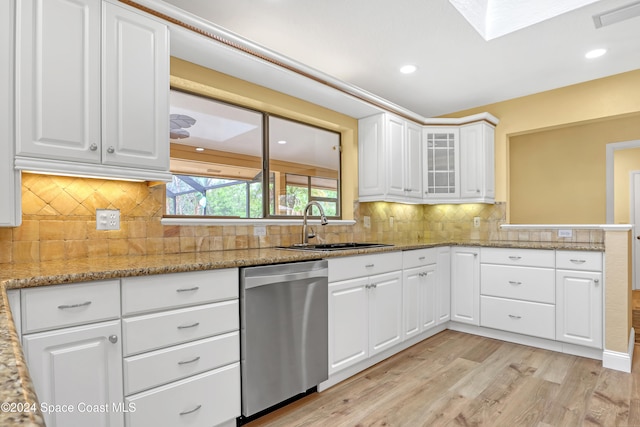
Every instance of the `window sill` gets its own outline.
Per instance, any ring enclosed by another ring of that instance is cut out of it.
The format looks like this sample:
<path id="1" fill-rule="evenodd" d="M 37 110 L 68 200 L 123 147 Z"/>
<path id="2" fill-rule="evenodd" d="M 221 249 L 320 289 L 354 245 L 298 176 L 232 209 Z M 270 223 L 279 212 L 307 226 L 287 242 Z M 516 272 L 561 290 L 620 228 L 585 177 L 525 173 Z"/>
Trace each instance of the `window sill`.
<path id="1" fill-rule="evenodd" d="M 161 225 L 207 226 L 249 226 L 247 225 L 259 226 L 278 225 L 276 226 L 298 225 L 302 225 L 303 220 L 298 218 L 292 219 L 229 219 L 199 218 L 161 218 Z M 346 225 L 353 225 L 357 222 L 354 220 L 329 220 L 328 226 L 337 225 L 343 226 Z M 320 225 L 320 219 L 309 219 L 307 224 Z"/>

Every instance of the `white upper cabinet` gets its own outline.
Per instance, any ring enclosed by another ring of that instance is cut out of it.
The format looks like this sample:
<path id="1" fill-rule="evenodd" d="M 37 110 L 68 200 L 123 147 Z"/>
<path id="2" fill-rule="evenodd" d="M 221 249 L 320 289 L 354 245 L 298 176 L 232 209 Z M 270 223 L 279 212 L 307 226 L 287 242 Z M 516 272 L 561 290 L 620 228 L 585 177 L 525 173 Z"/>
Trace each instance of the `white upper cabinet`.
<path id="1" fill-rule="evenodd" d="M 420 202 L 422 197 L 422 134 L 421 127 L 398 117 L 387 114 L 382 114 L 359 120 L 359 191 L 360 201 L 377 201 Z"/>
<path id="2" fill-rule="evenodd" d="M 146 168 L 164 171 L 169 171 L 169 39 L 167 26 L 154 20 L 143 17 L 137 13 L 108 3 L 104 3 L 103 30 L 103 49 L 105 60 L 103 64 L 103 129 L 102 160 L 104 164 L 135 167 L 142 165 Z"/>
<path id="3" fill-rule="evenodd" d="M 14 147 L 14 59 L 15 51 L 14 47 L 15 27 L 15 0 L 5 1 L 0 1 L 0 179 L 3 184 L 0 188 L 0 196 L 4 202 L 0 206 L 0 226 L 18 226 L 21 222 L 21 174 L 13 169 Z"/>
<path id="4" fill-rule="evenodd" d="M 435 204 L 440 203 L 494 203 L 495 198 L 494 169 L 494 126 L 486 120 L 494 119 L 489 113 L 455 120 L 455 125 L 441 126 L 437 125 L 421 126 L 389 114 L 383 113 L 359 120 L 359 200 L 364 202 L 373 201 L 382 201 Z"/>
<path id="5" fill-rule="evenodd" d="M 455 127 L 425 127 L 423 136 L 425 153 L 424 154 L 423 176 L 424 182 L 424 199 L 428 204 L 432 201 L 444 200 L 449 202 L 460 197 L 460 192 L 459 188 L 460 176 L 459 135 L 459 129 Z"/>
<path id="6" fill-rule="evenodd" d="M 494 127 L 486 122 L 479 122 L 471 124 L 460 126 L 460 198 L 468 202 L 493 203 L 495 198 L 494 143 Z"/>
<path id="7" fill-rule="evenodd" d="M 54 173 L 73 173 L 81 175 L 154 180 L 168 180 L 169 155 L 168 124 L 169 66 L 168 27 L 133 10 L 97 0 L 18 0 L 17 28 L 17 104 L 16 167 L 20 169 Z"/>

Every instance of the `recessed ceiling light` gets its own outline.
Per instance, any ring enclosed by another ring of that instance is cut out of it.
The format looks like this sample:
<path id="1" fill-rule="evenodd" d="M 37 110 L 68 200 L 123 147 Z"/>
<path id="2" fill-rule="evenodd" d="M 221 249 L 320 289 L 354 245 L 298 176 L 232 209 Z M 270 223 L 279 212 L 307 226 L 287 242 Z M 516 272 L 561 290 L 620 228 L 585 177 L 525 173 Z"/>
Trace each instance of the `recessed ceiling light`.
<path id="1" fill-rule="evenodd" d="M 196 146 L 195 151 L 202 152 L 206 149 L 203 148 L 201 147 L 197 147 Z"/>
<path id="2" fill-rule="evenodd" d="M 585 54 L 585 57 L 589 59 L 597 58 L 603 56 L 607 51 L 607 50 L 603 48 L 598 48 L 600 49 L 595 49 L 590 51 Z"/>
<path id="3" fill-rule="evenodd" d="M 409 74 L 414 73 L 417 69 L 418 68 L 414 65 L 405 65 L 400 68 L 400 72 L 404 74 Z"/>
<path id="4" fill-rule="evenodd" d="M 287 143 L 287 141 L 285 140 L 281 140 L 277 141 L 278 144 L 282 144 L 282 145 Z"/>

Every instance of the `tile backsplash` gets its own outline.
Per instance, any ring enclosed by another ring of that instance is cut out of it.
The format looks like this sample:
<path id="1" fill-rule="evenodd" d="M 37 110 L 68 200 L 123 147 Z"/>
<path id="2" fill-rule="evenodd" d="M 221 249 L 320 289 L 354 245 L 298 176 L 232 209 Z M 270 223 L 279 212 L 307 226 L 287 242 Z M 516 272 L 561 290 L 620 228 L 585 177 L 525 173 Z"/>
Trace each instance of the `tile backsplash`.
<path id="1" fill-rule="evenodd" d="M 165 226 L 161 224 L 164 207 L 164 185 L 151 186 L 145 183 L 28 174 L 24 172 L 22 188 L 23 224 L 14 228 L 0 228 L 0 263 L 18 263 L 106 256 L 166 254 L 228 249 L 262 248 L 301 242 L 301 227 L 297 225 L 267 226 L 267 236 L 254 236 L 253 225 L 233 226 Z M 354 203 L 355 225 L 329 225 L 325 227 L 315 227 L 318 232 L 318 241 L 330 242 L 349 241 L 424 241 L 444 239 L 552 241 L 558 239 L 552 230 L 519 231 L 501 231 L 499 225 L 505 222 L 506 213 L 505 204 L 425 205 L 409 205 L 393 203 Z M 98 231 L 95 226 L 95 210 L 100 209 L 119 209 L 121 213 L 121 229 L 116 231 Z M 571 240 L 583 242 L 601 242 L 604 234 L 598 230 L 577 230 Z M 364 227 L 364 217 L 369 217 L 369 227 Z M 479 218 L 479 227 L 474 226 L 475 217 Z"/>

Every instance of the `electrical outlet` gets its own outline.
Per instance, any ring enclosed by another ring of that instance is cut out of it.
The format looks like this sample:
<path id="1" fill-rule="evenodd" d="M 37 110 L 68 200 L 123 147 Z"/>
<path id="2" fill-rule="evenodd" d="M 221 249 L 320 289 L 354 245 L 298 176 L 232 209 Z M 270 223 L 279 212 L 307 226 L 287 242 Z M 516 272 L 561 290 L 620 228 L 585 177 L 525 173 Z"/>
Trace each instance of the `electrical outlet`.
<path id="1" fill-rule="evenodd" d="M 363 219 L 364 224 L 364 228 L 368 229 L 371 228 L 371 221 L 370 216 L 364 216 Z"/>
<path id="2" fill-rule="evenodd" d="M 266 236 L 266 226 L 254 226 L 253 231 L 254 236 Z"/>
<path id="3" fill-rule="evenodd" d="M 481 218 L 477 216 L 473 218 L 473 224 L 474 228 L 479 228 L 480 226 L 480 224 Z"/>
<path id="4" fill-rule="evenodd" d="M 572 236 L 572 230 L 570 229 L 559 229 L 557 233 L 559 238 L 571 238 Z"/>
<path id="5" fill-rule="evenodd" d="M 96 209 L 96 230 L 120 230 L 120 211 L 116 209 Z"/>
<path id="6" fill-rule="evenodd" d="M 390 217 L 389 218 L 389 225 L 391 229 L 393 229 L 394 223 L 394 217 L 392 216 Z"/>

